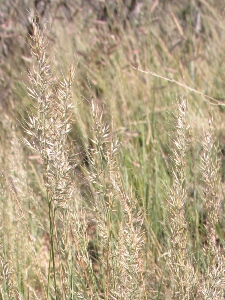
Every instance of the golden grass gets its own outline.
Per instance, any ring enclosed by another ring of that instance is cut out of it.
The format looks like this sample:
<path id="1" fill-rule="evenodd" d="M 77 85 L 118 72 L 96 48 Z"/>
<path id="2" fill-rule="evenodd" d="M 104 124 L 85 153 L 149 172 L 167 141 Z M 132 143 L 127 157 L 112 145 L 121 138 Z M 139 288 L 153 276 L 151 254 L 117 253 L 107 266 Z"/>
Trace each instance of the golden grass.
<path id="1" fill-rule="evenodd" d="M 0 239 L 0 299 L 7 299 L 224 299 L 224 195 L 223 191 L 224 171 L 224 133 L 223 75 L 221 70 L 223 66 L 224 23 L 222 5 L 213 1 L 202 1 L 168 3 L 141 1 L 140 12 L 135 12 L 129 2 L 117 4 L 110 1 L 102 11 L 103 3 L 97 2 L 91 7 L 88 3 L 48 4 L 42 16 L 37 6 L 38 19 L 24 22 L 18 19 L 18 12 L 12 8 L 5 24 L 4 37 L 1 41 L 5 50 L 0 77 L 0 89 L 4 91 L 1 102 L 0 157 L 1 176 L 0 180 L 1 214 Z M 22 35 L 27 46 L 20 44 L 18 53 L 10 53 L 10 33 Z M 20 71 L 29 68 L 28 76 Z M 13 19 L 20 26 L 13 28 Z M 28 23 L 30 36 L 25 33 Z"/>

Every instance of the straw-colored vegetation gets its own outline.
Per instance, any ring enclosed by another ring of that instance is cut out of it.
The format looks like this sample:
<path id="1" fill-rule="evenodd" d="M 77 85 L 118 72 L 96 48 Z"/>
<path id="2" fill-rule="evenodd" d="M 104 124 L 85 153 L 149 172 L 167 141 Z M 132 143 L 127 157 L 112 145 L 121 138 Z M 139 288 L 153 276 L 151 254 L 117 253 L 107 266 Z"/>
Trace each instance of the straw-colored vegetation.
<path id="1" fill-rule="evenodd" d="M 221 300 L 225 298 L 224 217 L 224 156 L 225 150 L 224 83 L 225 7 L 223 1 L 197 0 L 187 1 L 15 1 L 0 1 L 0 65 L 0 176 L 0 299 L 54 299 L 58 300 L 87 299 L 156 299 Z"/>

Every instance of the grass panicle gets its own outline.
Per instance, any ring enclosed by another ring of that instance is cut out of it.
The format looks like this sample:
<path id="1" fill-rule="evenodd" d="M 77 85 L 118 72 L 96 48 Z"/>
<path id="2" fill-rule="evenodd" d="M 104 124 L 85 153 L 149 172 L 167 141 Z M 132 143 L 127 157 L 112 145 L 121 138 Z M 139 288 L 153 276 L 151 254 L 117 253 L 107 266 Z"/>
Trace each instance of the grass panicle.
<path id="1" fill-rule="evenodd" d="M 220 163 L 218 147 L 215 140 L 213 125 L 213 118 L 209 118 L 209 128 L 205 133 L 204 141 L 202 143 L 203 149 L 203 153 L 201 157 L 201 170 L 203 186 L 203 192 L 204 196 L 203 200 L 204 214 L 205 212 L 204 230 L 206 237 L 206 242 L 203 249 L 206 263 L 206 268 L 203 277 L 203 285 L 201 289 L 203 299 L 223 299 L 224 297 L 225 271 L 224 273 L 225 262 L 222 247 L 218 238 L 216 227 L 221 216 L 221 197 L 219 192 L 221 188 L 220 183 L 220 177 L 219 173 L 220 167 Z"/>
<path id="2" fill-rule="evenodd" d="M 186 219 L 186 208 L 187 196 L 186 158 L 189 142 L 189 138 L 188 134 L 190 126 L 187 122 L 187 103 L 185 99 L 181 99 L 178 104 L 177 113 L 175 116 L 176 121 L 175 130 L 175 136 L 173 143 L 172 155 L 171 160 L 173 164 L 172 173 L 172 187 L 170 188 L 168 202 L 168 208 L 169 234 L 170 250 L 168 254 L 168 262 L 170 269 L 173 285 L 173 299 L 193 299 L 195 294 L 196 282 L 195 272 L 191 261 L 191 257 L 188 252 L 187 243 L 188 225 Z"/>

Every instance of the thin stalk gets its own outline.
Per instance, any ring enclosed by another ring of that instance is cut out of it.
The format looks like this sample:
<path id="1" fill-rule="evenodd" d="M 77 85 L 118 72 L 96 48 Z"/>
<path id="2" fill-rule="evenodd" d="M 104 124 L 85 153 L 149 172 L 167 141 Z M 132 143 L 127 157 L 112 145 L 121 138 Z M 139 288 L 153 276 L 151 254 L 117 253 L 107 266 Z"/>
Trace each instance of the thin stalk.
<path id="1" fill-rule="evenodd" d="M 49 206 L 49 212 L 50 230 L 50 247 L 51 247 L 50 251 L 52 260 L 53 270 L 54 286 L 56 298 L 56 300 L 58 299 L 57 292 L 56 274 L 55 260 L 54 245 L 54 219 L 53 221 L 54 215 L 52 211 L 52 208 L 51 201 L 48 202 Z M 50 273 L 50 270 L 49 271 Z"/>

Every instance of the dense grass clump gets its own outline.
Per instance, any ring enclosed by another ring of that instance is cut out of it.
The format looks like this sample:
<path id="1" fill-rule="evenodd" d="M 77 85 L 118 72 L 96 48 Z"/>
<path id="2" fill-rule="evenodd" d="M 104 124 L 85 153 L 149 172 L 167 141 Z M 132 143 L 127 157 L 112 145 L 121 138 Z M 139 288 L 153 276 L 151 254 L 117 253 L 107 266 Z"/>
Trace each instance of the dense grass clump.
<path id="1" fill-rule="evenodd" d="M 20 9 L 1 2 L 1 54 L 0 89 L 1 93 L 0 104 L 0 166 L 1 170 L 0 185 L 1 224 L 0 229 L 0 299 L 176 299 L 183 300 L 224 299 L 225 281 L 224 236 L 224 147 L 223 58 L 223 46 L 225 41 L 223 4 L 216 1 L 192 1 L 185 3 L 178 1 L 79 1 L 75 2 L 27 1 L 20 0 Z M 31 12 L 28 18 L 26 8 Z"/>

